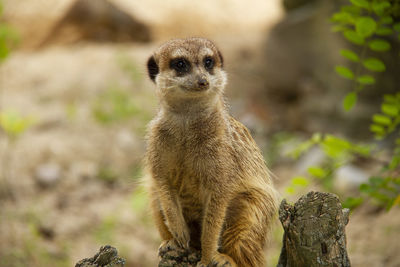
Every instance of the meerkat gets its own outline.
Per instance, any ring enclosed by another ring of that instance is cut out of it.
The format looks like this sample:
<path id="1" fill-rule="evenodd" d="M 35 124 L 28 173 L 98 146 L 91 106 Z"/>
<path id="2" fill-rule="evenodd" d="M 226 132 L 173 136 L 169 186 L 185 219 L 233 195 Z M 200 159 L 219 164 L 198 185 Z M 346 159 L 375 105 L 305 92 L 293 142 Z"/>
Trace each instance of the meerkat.
<path id="1" fill-rule="evenodd" d="M 177 247 L 186 248 L 193 247 L 201 250 L 201 260 L 197 266 L 228 266 L 251 267 L 265 266 L 264 249 L 269 231 L 277 210 L 278 195 L 274 187 L 260 150 L 245 126 L 229 115 L 223 95 L 228 76 L 223 68 L 223 57 L 212 41 L 201 38 L 174 39 L 161 46 L 149 59 L 147 63 L 149 77 L 156 85 L 156 91 L 160 101 L 158 115 L 149 123 L 147 139 L 146 165 L 150 175 L 150 193 L 152 213 L 162 240 L 160 250 L 169 250 Z"/>

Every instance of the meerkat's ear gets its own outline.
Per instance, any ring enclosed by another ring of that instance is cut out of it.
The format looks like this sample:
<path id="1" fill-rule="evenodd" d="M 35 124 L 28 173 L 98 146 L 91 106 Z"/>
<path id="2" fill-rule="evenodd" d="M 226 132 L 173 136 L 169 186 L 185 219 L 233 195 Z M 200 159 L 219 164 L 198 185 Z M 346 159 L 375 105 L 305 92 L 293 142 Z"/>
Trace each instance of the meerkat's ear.
<path id="1" fill-rule="evenodd" d="M 223 57 L 220 51 L 218 49 L 218 55 L 220 59 L 221 65 L 222 68 L 224 64 L 224 62 Z"/>
<path id="2" fill-rule="evenodd" d="M 153 82 L 155 82 L 155 78 L 156 76 L 159 72 L 159 68 L 155 60 L 154 56 L 152 56 L 148 59 L 147 64 L 148 74 L 150 78 Z"/>

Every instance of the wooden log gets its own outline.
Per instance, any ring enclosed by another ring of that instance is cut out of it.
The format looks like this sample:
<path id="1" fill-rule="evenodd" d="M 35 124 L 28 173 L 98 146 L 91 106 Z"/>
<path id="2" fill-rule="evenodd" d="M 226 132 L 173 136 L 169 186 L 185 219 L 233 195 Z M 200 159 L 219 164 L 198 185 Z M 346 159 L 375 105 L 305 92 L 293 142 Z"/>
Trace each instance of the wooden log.
<path id="1" fill-rule="evenodd" d="M 337 196 L 331 193 L 311 192 L 302 197 L 293 205 L 288 204 L 285 199 L 282 201 L 279 211 L 279 218 L 284 229 L 283 246 L 277 267 L 295 267 L 306 266 L 310 267 L 317 266 L 337 266 L 350 267 L 350 262 L 347 254 L 345 228 L 348 222 L 349 210 L 343 209 Z"/>

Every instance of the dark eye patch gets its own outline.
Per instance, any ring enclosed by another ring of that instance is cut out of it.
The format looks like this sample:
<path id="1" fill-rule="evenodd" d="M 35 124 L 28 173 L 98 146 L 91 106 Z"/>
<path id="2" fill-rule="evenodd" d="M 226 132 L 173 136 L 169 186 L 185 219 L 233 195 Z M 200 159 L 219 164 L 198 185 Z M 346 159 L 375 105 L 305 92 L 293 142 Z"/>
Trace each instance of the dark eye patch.
<path id="1" fill-rule="evenodd" d="M 191 67 L 190 63 L 187 59 L 183 58 L 175 58 L 170 61 L 170 68 L 175 70 L 179 76 L 187 73 L 190 72 Z"/>
<path id="2" fill-rule="evenodd" d="M 203 63 L 206 70 L 211 71 L 213 68 L 215 64 L 215 62 L 213 58 L 209 56 L 207 56 L 203 59 Z"/>

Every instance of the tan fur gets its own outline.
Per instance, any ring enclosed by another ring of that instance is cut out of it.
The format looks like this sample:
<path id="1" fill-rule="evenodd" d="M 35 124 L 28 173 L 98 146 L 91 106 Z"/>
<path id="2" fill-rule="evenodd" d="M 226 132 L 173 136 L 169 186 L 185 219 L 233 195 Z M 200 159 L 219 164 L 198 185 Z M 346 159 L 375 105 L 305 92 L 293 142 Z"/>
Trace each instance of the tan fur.
<path id="1" fill-rule="evenodd" d="M 270 178 L 261 153 L 246 127 L 229 115 L 223 101 L 223 93 L 226 82 L 226 74 L 222 68 L 222 59 L 216 47 L 211 41 L 201 38 L 171 40 L 159 48 L 153 56 L 159 70 L 155 80 L 160 101 L 160 109 L 157 115 L 149 125 L 146 164 L 151 175 L 150 184 L 150 193 L 152 201 L 152 211 L 163 242 L 160 249 L 180 246 L 186 248 L 191 246 L 202 250 L 202 258 L 198 266 L 229 266 L 250 267 L 265 266 L 263 251 L 271 223 L 277 209 L 277 195 Z M 192 68 L 190 72 L 178 78 L 177 72 L 169 66 L 170 59 L 184 56 L 191 64 Z M 203 65 L 203 56 L 212 56 L 215 66 L 211 72 L 206 70 Z M 207 90 L 199 90 L 196 82 L 200 77 L 205 77 L 209 83 Z"/>

